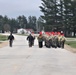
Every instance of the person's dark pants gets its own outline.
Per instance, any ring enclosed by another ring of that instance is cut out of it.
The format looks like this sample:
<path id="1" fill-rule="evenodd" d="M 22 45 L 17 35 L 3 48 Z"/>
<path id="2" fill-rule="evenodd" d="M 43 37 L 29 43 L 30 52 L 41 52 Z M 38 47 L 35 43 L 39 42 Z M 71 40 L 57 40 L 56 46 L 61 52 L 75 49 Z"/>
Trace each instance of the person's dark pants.
<path id="1" fill-rule="evenodd" d="M 43 46 L 43 42 L 39 42 L 39 48 L 42 48 Z"/>
<path id="2" fill-rule="evenodd" d="M 57 47 L 61 48 L 61 41 L 58 41 L 57 46 Z"/>
<path id="3" fill-rule="evenodd" d="M 34 47 L 34 40 L 32 42 Z"/>
<path id="4" fill-rule="evenodd" d="M 9 46 L 12 47 L 13 40 L 10 40 L 9 42 Z"/>
<path id="5" fill-rule="evenodd" d="M 49 41 L 46 42 L 46 47 L 49 48 L 51 47 L 51 42 Z"/>
<path id="6" fill-rule="evenodd" d="M 29 47 L 32 47 L 33 43 L 33 41 L 29 41 Z"/>
<path id="7" fill-rule="evenodd" d="M 61 43 L 61 47 L 64 48 L 64 45 L 65 41 L 62 41 Z"/>

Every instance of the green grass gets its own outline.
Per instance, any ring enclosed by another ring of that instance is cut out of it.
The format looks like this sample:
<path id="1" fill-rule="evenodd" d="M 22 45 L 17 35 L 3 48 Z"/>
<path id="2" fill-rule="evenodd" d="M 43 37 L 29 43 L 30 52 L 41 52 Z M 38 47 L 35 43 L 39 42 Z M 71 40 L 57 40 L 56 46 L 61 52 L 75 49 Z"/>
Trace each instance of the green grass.
<path id="1" fill-rule="evenodd" d="M 0 35 L 0 41 L 4 41 L 7 40 L 7 36 L 3 35 Z"/>
<path id="2" fill-rule="evenodd" d="M 72 47 L 72 48 L 76 48 L 76 41 L 66 41 L 66 44 Z"/>
<path id="3" fill-rule="evenodd" d="M 67 38 L 68 42 L 70 40 L 74 41 L 72 40 L 76 40 L 76 38 Z"/>

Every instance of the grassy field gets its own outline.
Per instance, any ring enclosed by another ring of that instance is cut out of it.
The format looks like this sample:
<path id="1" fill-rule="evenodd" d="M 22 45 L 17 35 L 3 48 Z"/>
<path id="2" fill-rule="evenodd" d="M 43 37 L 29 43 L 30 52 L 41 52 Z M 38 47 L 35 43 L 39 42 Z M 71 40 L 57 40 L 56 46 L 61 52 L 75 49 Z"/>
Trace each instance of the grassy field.
<path id="1" fill-rule="evenodd" d="M 3 35 L 0 35 L 0 41 L 4 41 L 7 40 L 7 36 Z"/>
<path id="2" fill-rule="evenodd" d="M 76 38 L 66 38 L 66 42 L 65 43 L 73 48 L 76 48 Z"/>

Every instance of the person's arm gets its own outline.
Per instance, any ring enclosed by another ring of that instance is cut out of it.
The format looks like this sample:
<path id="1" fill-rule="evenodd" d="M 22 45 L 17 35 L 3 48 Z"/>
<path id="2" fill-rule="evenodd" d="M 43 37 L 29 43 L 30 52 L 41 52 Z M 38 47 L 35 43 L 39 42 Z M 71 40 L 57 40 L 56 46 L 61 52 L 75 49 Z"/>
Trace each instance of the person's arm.
<path id="1" fill-rule="evenodd" d="M 13 35 L 13 39 L 14 41 L 14 37 Z"/>
<path id="2" fill-rule="evenodd" d="M 39 36 L 37 38 L 39 41 Z"/>
<path id="3" fill-rule="evenodd" d="M 29 36 L 27 36 L 26 40 L 30 39 L 29 38 Z"/>

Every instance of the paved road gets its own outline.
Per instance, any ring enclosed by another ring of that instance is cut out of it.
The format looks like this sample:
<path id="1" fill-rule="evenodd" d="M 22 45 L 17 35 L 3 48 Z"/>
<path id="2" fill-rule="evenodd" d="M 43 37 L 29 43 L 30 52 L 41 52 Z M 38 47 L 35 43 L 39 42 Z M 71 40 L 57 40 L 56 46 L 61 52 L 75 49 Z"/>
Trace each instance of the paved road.
<path id="1" fill-rule="evenodd" d="M 13 43 L 13 47 L 12 48 L 8 46 L 3 48 L 0 48 L 0 75 L 76 75 L 76 54 L 70 52 L 64 49 L 56 48 L 58 49 L 51 48 L 42 47 L 44 48 L 38 48 L 37 41 L 36 39 L 35 42 L 35 46 L 34 46 L 31 48 L 28 47 L 28 42 L 26 41 L 26 37 L 24 36 L 13 35 L 15 36 L 15 39 Z"/>

